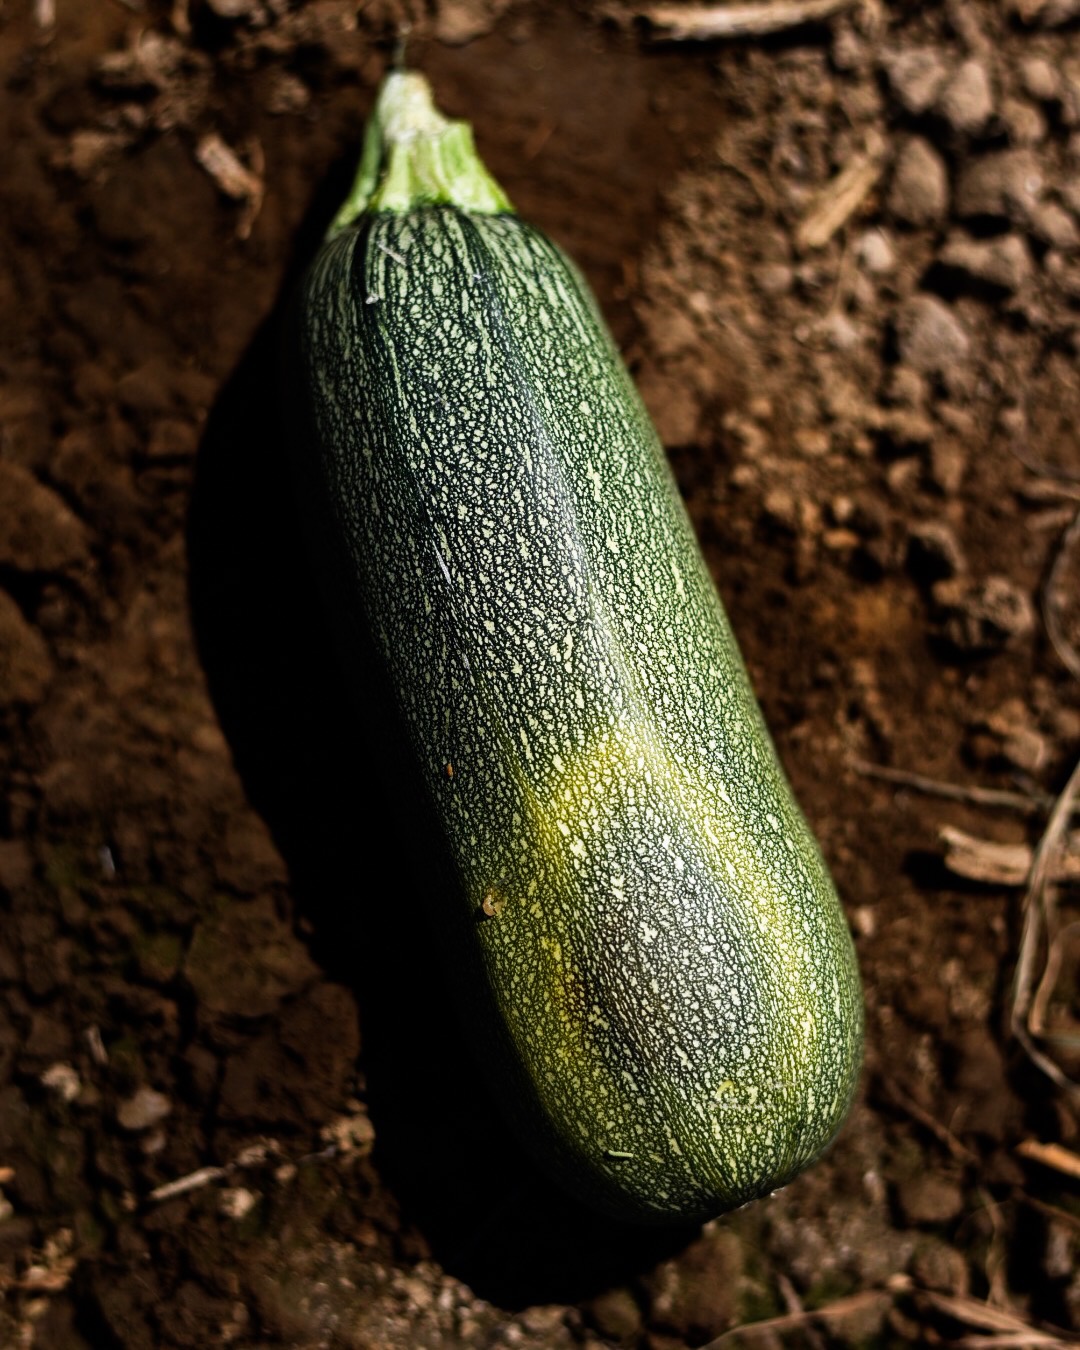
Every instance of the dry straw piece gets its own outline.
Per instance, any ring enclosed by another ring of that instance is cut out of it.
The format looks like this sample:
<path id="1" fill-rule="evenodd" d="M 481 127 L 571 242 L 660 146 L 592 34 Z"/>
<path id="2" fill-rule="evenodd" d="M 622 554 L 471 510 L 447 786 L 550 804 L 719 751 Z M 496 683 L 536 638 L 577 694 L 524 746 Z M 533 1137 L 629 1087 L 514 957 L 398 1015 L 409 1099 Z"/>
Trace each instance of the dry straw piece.
<path id="1" fill-rule="evenodd" d="M 695 7 L 666 4 L 651 6 L 637 12 L 660 31 L 657 36 L 666 40 L 709 40 L 767 35 L 829 18 L 852 6 L 855 0 L 768 0 L 764 3 L 724 4 Z"/>

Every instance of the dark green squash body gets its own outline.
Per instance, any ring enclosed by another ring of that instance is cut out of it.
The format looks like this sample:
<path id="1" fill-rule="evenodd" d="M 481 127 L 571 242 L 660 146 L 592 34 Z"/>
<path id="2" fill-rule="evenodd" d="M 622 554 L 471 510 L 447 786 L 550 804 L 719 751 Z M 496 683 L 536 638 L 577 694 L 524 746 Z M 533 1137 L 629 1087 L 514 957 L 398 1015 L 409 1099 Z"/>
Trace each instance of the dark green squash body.
<path id="1" fill-rule="evenodd" d="M 583 281 L 558 249 L 512 214 L 422 204 L 407 210 L 366 212 L 330 239 L 310 271 L 302 299 L 297 371 L 309 434 L 300 456 L 358 604 L 362 604 L 386 662 L 458 871 L 461 893 L 443 899 L 473 958 L 460 964 L 481 1055 L 532 1149 L 566 1182 L 614 1213 L 661 1220 L 709 1216 L 781 1185 L 824 1149 L 840 1125 L 854 1089 L 861 1052 L 862 1001 L 849 933 L 821 855 L 784 778 L 659 443 Z"/>

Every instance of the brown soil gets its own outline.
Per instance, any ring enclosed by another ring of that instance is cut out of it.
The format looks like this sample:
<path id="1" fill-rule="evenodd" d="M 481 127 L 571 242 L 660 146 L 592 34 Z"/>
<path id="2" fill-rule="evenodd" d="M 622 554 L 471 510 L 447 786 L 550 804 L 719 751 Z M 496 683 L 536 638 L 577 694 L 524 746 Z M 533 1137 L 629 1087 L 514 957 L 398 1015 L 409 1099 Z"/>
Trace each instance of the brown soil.
<path id="1" fill-rule="evenodd" d="M 1009 1031 L 1028 859 L 1080 751 L 1080 567 L 1066 534 L 1080 498 L 1080 34 L 1070 0 L 858 4 L 829 23 L 735 43 L 660 44 L 628 16 L 510 0 L 442 0 L 414 13 L 412 54 L 447 110 L 473 120 L 482 152 L 523 214 L 558 238 L 586 269 L 663 434 L 789 772 L 832 865 L 857 938 L 869 1009 L 866 1075 L 849 1124 L 826 1160 L 782 1193 L 691 1233 L 623 1231 L 554 1196 L 506 1136 L 445 1011 L 437 955 L 425 944 L 424 895 L 437 881 L 422 808 L 398 781 L 400 756 L 351 707 L 300 550 L 275 401 L 279 310 L 349 180 L 366 111 L 403 16 L 391 2 L 236 0 L 23 3 L 1 10 L 0 421 L 0 906 L 0 1344 L 21 1347 L 684 1347 L 761 1318 L 788 1319 L 724 1345 L 928 1344 L 1040 1327 L 1080 1335 L 1080 1116 L 1076 1097 L 1037 1068 Z M 1069 879 L 1060 880 L 1036 1048 L 1075 1071 L 1080 968 Z M 1010 805 L 952 800 L 866 774 L 867 763 L 1014 794 Z M 966 878 L 946 859 L 945 826 L 1013 848 L 1007 857 L 977 846 Z M 817 210 L 852 180 L 847 205 L 813 237 Z"/>

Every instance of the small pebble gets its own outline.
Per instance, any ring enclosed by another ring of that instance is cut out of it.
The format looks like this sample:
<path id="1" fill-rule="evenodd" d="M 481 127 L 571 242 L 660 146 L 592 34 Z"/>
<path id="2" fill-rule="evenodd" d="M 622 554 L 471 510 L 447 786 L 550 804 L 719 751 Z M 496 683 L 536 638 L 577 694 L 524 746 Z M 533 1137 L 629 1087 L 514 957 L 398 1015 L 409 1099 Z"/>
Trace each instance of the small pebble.
<path id="1" fill-rule="evenodd" d="M 822 544 L 828 551 L 836 553 L 851 553 L 860 543 L 859 536 L 853 531 L 842 528 L 833 528 L 822 531 Z"/>
<path id="2" fill-rule="evenodd" d="M 833 39 L 831 55 L 833 66 L 840 71 L 855 71 L 865 62 L 867 55 L 867 45 L 850 27 L 838 23 Z"/>
<path id="3" fill-rule="evenodd" d="M 967 456 L 961 444 L 953 440 L 945 440 L 937 438 L 931 447 L 928 468 L 928 472 L 931 483 L 946 497 L 953 497 L 958 493 L 962 485 L 967 466 Z"/>
<path id="4" fill-rule="evenodd" d="M 1076 127 L 1080 121 L 1080 73 L 1066 64 L 1061 69 L 1062 81 L 1060 93 L 1060 105 L 1058 114 L 1063 125 L 1070 128 Z"/>
<path id="5" fill-rule="evenodd" d="M 829 504 L 829 514 L 833 522 L 837 525 L 842 526 L 847 524 L 854 519 L 857 511 L 856 504 L 851 497 L 844 494 L 839 494 Z"/>
<path id="6" fill-rule="evenodd" d="M 528 1307 L 520 1313 L 520 1320 L 525 1330 L 533 1336 L 543 1339 L 545 1343 L 552 1344 L 556 1336 L 566 1325 L 567 1310 L 562 1304 L 545 1304 Z"/>
<path id="7" fill-rule="evenodd" d="M 1035 207 L 1031 216 L 1030 226 L 1032 234 L 1043 243 L 1062 252 L 1073 252 L 1080 243 L 1080 233 L 1075 222 L 1069 212 L 1062 206 L 1055 202 L 1042 202 Z"/>
<path id="8" fill-rule="evenodd" d="M 629 1289 L 607 1289 L 606 1293 L 601 1293 L 587 1304 L 586 1317 L 596 1330 L 609 1341 L 630 1341 L 641 1332 L 641 1310 Z"/>
<path id="9" fill-rule="evenodd" d="M 1007 98 L 1003 101 L 1000 111 L 1000 120 L 1009 142 L 1016 147 L 1029 147 L 1041 144 L 1046 138 L 1048 129 L 1046 119 L 1038 107 L 1023 99 Z"/>
<path id="10" fill-rule="evenodd" d="M 880 229 L 870 229 L 861 235 L 856 244 L 856 257 L 865 271 L 875 276 L 884 276 L 892 272 L 896 265 L 896 255 L 895 250 L 886 232 Z"/>
<path id="11" fill-rule="evenodd" d="M 1058 71 L 1054 64 L 1040 56 L 1032 56 L 1021 61 L 1019 67 L 1021 83 L 1026 93 L 1032 98 L 1041 102 L 1049 102 L 1057 98 L 1060 91 L 1060 80 Z"/>
<path id="12" fill-rule="evenodd" d="M 169 1115 L 172 1109 L 171 1101 L 162 1094 L 148 1087 L 141 1087 L 130 1097 L 121 1102 L 118 1107 L 116 1118 L 122 1128 L 132 1132 L 136 1132 L 151 1128 Z"/>
<path id="13" fill-rule="evenodd" d="M 920 1287 L 962 1297 L 967 1296 L 970 1283 L 967 1263 L 962 1253 L 943 1242 L 927 1238 L 914 1252 L 909 1269 Z"/>
<path id="14" fill-rule="evenodd" d="M 928 393 L 926 379 L 910 366 L 900 365 L 892 368 L 887 378 L 887 382 L 883 393 L 886 402 L 901 408 L 920 409 L 926 405 Z"/>
<path id="15" fill-rule="evenodd" d="M 965 327 L 942 300 L 930 294 L 918 294 L 901 305 L 896 322 L 897 338 L 901 359 L 921 374 L 943 374 L 956 364 L 966 361 L 970 352 L 970 339 Z"/>
<path id="16" fill-rule="evenodd" d="M 919 475 L 920 467 L 917 461 L 911 458 L 902 458 L 895 461 L 888 466 L 885 473 L 885 480 L 889 491 L 896 495 L 903 495 L 913 490 L 916 486 Z"/>
<path id="17" fill-rule="evenodd" d="M 785 263 L 776 262 L 761 265 L 755 272 L 755 278 L 759 290 L 766 296 L 782 296 L 791 292 L 794 282 L 794 270 Z"/>
<path id="18" fill-rule="evenodd" d="M 923 413 L 915 409 L 896 407 L 883 412 L 878 419 L 878 430 L 882 441 L 895 455 L 910 456 L 931 445 L 937 432 L 933 421 Z"/>
<path id="19" fill-rule="evenodd" d="M 499 14 L 507 8 L 508 0 L 490 0 L 484 4 L 464 3 L 442 3 L 437 8 L 434 32 L 437 40 L 450 45 L 464 45 L 490 32 Z M 538 53 L 534 60 L 543 61 Z"/>
<path id="20" fill-rule="evenodd" d="M 834 311 L 821 323 L 821 332 L 830 347 L 838 351 L 849 351 L 860 343 L 862 335 L 858 327 L 848 315 L 840 311 Z"/>
<path id="21" fill-rule="evenodd" d="M 898 51 L 887 52 L 882 59 L 891 92 L 906 111 L 917 116 L 925 113 L 932 108 L 945 85 L 949 75 L 948 65 L 937 47 L 909 47 Z"/>
<path id="22" fill-rule="evenodd" d="M 61 1062 L 52 1065 L 43 1072 L 40 1079 L 42 1085 L 66 1103 L 71 1103 L 78 1098 L 82 1086 L 77 1071 L 69 1064 Z"/>
<path id="23" fill-rule="evenodd" d="M 999 220 L 1027 221 L 1041 196 L 1045 185 L 1042 167 L 1036 155 L 1029 149 L 1001 151 L 974 159 L 962 170 L 956 186 L 954 209 L 961 219 L 984 217 Z"/>
<path id="24" fill-rule="evenodd" d="M 757 472 L 753 465 L 744 462 L 734 466 L 729 475 L 729 484 L 733 489 L 742 490 L 749 488 L 756 482 Z"/>
<path id="25" fill-rule="evenodd" d="M 248 1189 L 241 1187 L 232 1187 L 222 1190 L 219 1201 L 220 1212 L 227 1217 L 237 1220 L 244 1218 L 254 1207 L 257 1202 L 258 1196 Z"/>
<path id="26" fill-rule="evenodd" d="M 795 532 L 798 522 L 798 513 L 796 500 L 792 491 L 785 487 L 775 487 L 768 492 L 763 502 L 763 514 L 770 523 L 785 531 Z"/>
<path id="27" fill-rule="evenodd" d="M 793 436 L 794 447 L 799 454 L 807 458 L 819 458 L 828 454 L 831 447 L 831 440 L 828 432 L 820 428 L 814 427 L 801 427 L 796 429 Z"/>
<path id="28" fill-rule="evenodd" d="M 974 136 L 983 129 L 995 110 L 989 73 L 980 61 L 971 59 L 962 63 L 945 85 L 937 101 L 937 110 L 955 132 Z"/>
<path id="29" fill-rule="evenodd" d="M 1080 216 L 1080 178 L 1071 176 L 1059 186 L 1059 193 L 1064 204 L 1074 215 Z"/>
<path id="30" fill-rule="evenodd" d="M 901 151 L 897 161 L 887 201 L 889 210 L 896 218 L 909 225 L 920 227 L 940 222 L 946 214 L 948 206 L 948 177 L 944 161 L 934 148 L 922 137 L 912 137 Z"/>
<path id="31" fill-rule="evenodd" d="M 937 258 L 941 264 L 975 281 L 1010 293 L 1019 290 L 1031 275 L 1033 267 L 1030 255 L 1024 241 L 1015 233 L 983 240 L 964 237 L 952 237 L 940 251 Z"/>
<path id="32" fill-rule="evenodd" d="M 168 1142 L 166 1133 L 163 1128 L 159 1127 L 143 1134 L 140 1141 L 141 1150 L 145 1156 L 153 1156 L 161 1152 Z"/>
<path id="33" fill-rule="evenodd" d="M 288 72 L 280 71 L 273 78 L 267 100 L 267 111 L 276 115 L 294 114 L 302 112 L 307 109 L 311 101 L 311 93 L 307 86 L 296 76 Z"/>

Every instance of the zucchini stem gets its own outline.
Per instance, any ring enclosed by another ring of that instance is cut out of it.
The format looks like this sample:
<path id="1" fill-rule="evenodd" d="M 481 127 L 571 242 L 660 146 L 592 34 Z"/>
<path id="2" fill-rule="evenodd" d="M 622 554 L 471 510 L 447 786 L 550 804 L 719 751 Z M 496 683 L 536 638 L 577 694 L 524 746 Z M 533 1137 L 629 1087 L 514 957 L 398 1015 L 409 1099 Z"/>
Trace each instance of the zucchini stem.
<path id="1" fill-rule="evenodd" d="M 364 213 L 403 214 L 421 205 L 451 205 L 469 213 L 496 214 L 514 211 L 506 195 L 482 163 L 475 147 L 471 126 L 467 122 L 447 119 L 435 108 L 429 83 L 419 72 L 394 70 L 385 77 L 367 126 L 358 173 L 351 190 L 328 230 L 327 238 L 334 238 Z"/>

